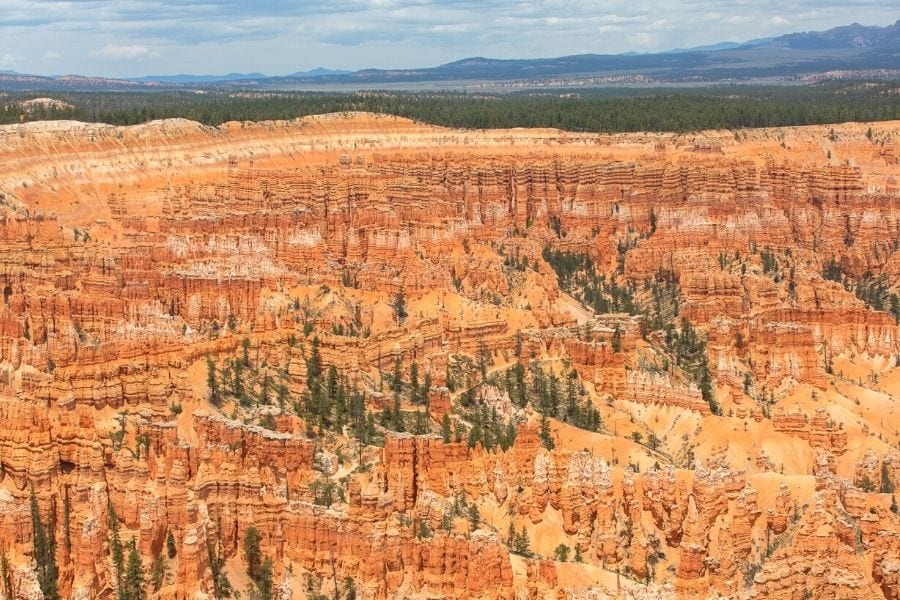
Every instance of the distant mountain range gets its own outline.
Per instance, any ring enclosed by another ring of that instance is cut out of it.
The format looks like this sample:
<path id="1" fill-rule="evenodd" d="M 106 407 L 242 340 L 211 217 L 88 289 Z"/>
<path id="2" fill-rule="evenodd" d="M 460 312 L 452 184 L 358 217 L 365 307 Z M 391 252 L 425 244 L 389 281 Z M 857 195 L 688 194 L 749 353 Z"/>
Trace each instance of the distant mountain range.
<path id="1" fill-rule="evenodd" d="M 145 83 L 159 83 L 182 84 L 228 82 L 264 80 L 272 77 L 255 71 L 255 73 L 231 73 L 223 75 L 188 75 L 184 74 L 174 75 L 146 76 L 126 79 L 130 81 Z M 321 68 L 317 68 L 307 71 L 299 71 L 286 76 L 298 78 L 315 78 L 325 76 L 345 75 L 352 72 L 347 70 L 336 70 Z"/>
<path id="2" fill-rule="evenodd" d="M 233 73 L 222 75 L 170 75 L 117 79 L 76 76 L 41 76 L 0 71 L 0 90 L 18 91 L 131 90 L 180 89 L 368 89 L 386 87 L 417 89 L 426 88 L 476 88 L 487 89 L 637 84 L 650 85 L 814 79 L 838 72 L 845 76 L 900 79 L 900 25 L 899 21 L 885 27 L 854 24 L 819 32 L 802 32 L 738 43 L 730 42 L 650 54 L 629 53 L 614 55 L 587 54 L 541 59 L 498 59 L 471 57 L 435 67 L 416 69 L 366 69 L 353 72 L 321 69 L 270 77 L 261 73 Z"/>

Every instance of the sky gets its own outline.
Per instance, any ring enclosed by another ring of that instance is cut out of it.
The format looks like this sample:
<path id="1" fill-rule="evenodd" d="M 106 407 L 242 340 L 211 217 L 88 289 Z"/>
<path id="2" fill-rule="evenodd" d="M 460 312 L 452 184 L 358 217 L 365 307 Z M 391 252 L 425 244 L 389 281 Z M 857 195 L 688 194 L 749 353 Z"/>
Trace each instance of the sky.
<path id="1" fill-rule="evenodd" d="M 476 55 L 494 58 L 534 58 L 586 53 L 646 52 L 779 35 L 796 31 L 821 30 L 857 22 L 867 25 L 888 25 L 900 17 L 896 4 L 882 0 L 796 0 L 790 3 L 767 0 L 723 0 L 651 2 L 643 0 L 548 0 L 533 2 L 499 0 L 0 0 L 0 69 L 37 74 L 77 74 L 116 77 L 150 75 L 255 72 L 277 75 L 320 67 L 339 69 L 429 67 Z"/>

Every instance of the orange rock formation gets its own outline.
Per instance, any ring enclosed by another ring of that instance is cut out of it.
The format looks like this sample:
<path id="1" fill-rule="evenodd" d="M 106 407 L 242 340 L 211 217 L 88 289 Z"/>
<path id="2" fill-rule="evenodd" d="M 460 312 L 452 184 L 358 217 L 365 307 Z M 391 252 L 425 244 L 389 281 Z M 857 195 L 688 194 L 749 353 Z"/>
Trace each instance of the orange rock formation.
<path id="1" fill-rule="evenodd" d="M 0 597 L 38 598 L 30 501 L 55 534 L 59 589 L 64 598 L 113 598 L 120 585 L 111 556 L 113 529 L 143 557 L 148 591 L 163 599 L 214 597 L 216 560 L 235 589 L 249 588 L 242 543 L 250 526 L 261 533 L 261 552 L 272 559 L 277 597 L 452 598 L 707 598 L 900 598 L 900 517 L 891 509 L 893 484 L 900 482 L 899 329 L 893 316 L 861 301 L 855 283 L 881 276 L 887 295 L 900 277 L 900 198 L 896 190 L 898 122 L 868 124 L 677 135 L 594 135 L 545 130 L 460 132 L 378 115 L 345 114 L 269 123 L 230 123 L 215 129 L 176 119 L 127 128 L 64 121 L 0 127 L 0 550 L 7 565 Z M 649 331 L 646 315 L 596 315 L 570 295 L 541 253 L 545 247 L 588 255 L 608 280 L 638 286 L 662 272 L 673 273 L 680 295 L 671 321 L 688 318 L 702 333 L 719 414 L 666 349 L 663 331 Z M 531 379 L 536 366 L 572 387 L 601 417 L 597 432 L 580 429 L 510 398 L 515 364 Z M 316 382 L 315 362 L 347 379 L 370 414 L 371 443 L 360 444 L 350 425 L 328 431 L 302 410 Z M 206 362 L 222 367 L 239 364 L 264 376 L 249 402 L 214 402 Z M 517 435 L 508 446 L 473 438 L 467 403 L 473 401 Z M 409 381 L 414 364 L 427 389 L 424 410 L 392 390 L 392 369 Z M 396 407 L 424 420 L 420 434 L 388 432 L 378 420 Z M 150 566 L 161 555 L 167 564 L 161 581 L 153 581 Z M 837 264 L 846 283 L 824 279 L 826 267 Z"/>

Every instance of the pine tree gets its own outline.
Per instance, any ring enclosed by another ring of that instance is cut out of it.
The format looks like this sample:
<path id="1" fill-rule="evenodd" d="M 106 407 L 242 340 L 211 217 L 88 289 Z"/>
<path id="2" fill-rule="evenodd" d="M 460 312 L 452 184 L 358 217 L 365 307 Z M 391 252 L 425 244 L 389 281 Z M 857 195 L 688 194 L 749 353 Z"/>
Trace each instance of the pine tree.
<path id="1" fill-rule="evenodd" d="M 426 539 L 431 537 L 432 533 L 430 525 L 429 526 L 428 521 L 423 519 L 419 523 L 419 528 L 416 536 L 420 539 Z"/>
<path id="2" fill-rule="evenodd" d="M 245 395 L 243 376 L 243 363 L 239 361 L 233 361 L 232 366 L 232 395 L 239 399 L 243 403 Z"/>
<path id="3" fill-rule="evenodd" d="M 611 344 L 613 352 L 617 353 L 621 351 L 622 335 L 621 330 L 618 324 L 617 324 L 614 330 L 611 340 Z"/>
<path id="4" fill-rule="evenodd" d="M 276 400 L 280 408 L 284 408 L 288 401 L 289 397 L 289 393 L 288 389 L 286 385 L 282 383 L 278 385 L 276 393 Z"/>
<path id="5" fill-rule="evenodd" d="M 402 390 L 403 383 L 402 374 L 402 365 L 400 356 L 398 355 L 395 360 L 392 376 L 392 382 L 391 389 L 395 394 L 399 394 Z"/>
<path id="6" fill-rule="evenodd" d="M 886 494 L 888 493 L 893 494 L 895 490 L 894 483 L 892 482 L 890 470 L 888 463 L 886 461 L 882 461 L 881 468 L 881 475 L 880 492 Z"/>
<path id="7" fill-rule="evenodd" d="M 474 503 L 469 506 L 469 515 L 468 515 L 472 531 L 477 530 L 479 527 L 481 522 L 481 518 L 477 507 Z"/>
<path id="8" fill-rule="evenodd" d="M 169 559 L 173 559 L 176 555 L 177 552 L 175 540 L 171 530 L 169 530 L 166 539 L 166 544 L 167 554 Z"/>
<path id="9" fill-rule="evenodd" d="M 330 365 L 327 371 L 326 378 L 326 393 L 330 399 L 336 399 L 338 391 L 338 376 L 336 368 L 334 365 Z"/>
<path id="10" fill-rule="evenodd" d="M 259 568 L 258 574 L 254 581 L 256 585 L 259 600 L 272 600 L 274 597 L 274 588 L 273 565 L 271 558 L 266 557 Z"/>
<path id="11" fill-rule="evenodd" d="M 253 525 L 246 530 L 243 542 L 243 548 L 247 565 L 247 573 L 250 578 L 255 580 L 257 578 L 262 561 L 262 556 L 260 548 L 261 538 L 261 534 Z"/>
<path id="12" fill-rule="evenodd" d="M 541 419 L 540 431 L 539 436 L 544 447 L 548 450 L 553 450 L 555 447 L 555 443 L 553 439 L 549 425 L 549 420 L 546 415 L 542 414 Z"/>
<path id="13" fill-rule="evenodd" d="M 124 557 L 123 550 L 119 534 L 119 521 L 113 504 L 109 501 L 108 508 L 108 518 L 110 534 L 110 551 L 117 583 L 117 589 L 122 590 L 124 571 Z"/>
<path id="14" fill-rule="evenodd" d="M 404 416 L 401 407 L 400 395 L 395 393 L 394 398 L 393 408 L 391 412 L 391 420 L 394 430 L 400 432 L 405 431 L 405 425 Z"/>
<path id="15" fill-rule="evenodd" d="M 430 397 L 429 393 L 431 389 L 432 385 L 432 380 L 431 371 L 426 372 L 422 386 L 420 387 L 420 391 L 421 403 L 426 405 L 426 407 L 430 407 Z"/>
<path id="16" fill-rule="evenodd" d="M 406 302 L 403 288 L 401 286 L 393 302 L 393 309 L 398 325 L 402 325 L 407 316 L 408 316 Z"/>
<path id="17" fill-rule="evenodd" d="M 207 558 L 212 577 L 213 589 L 213 596 L 218 600 L 231 597 L 232 593 L 232 586 L 226 575 L 225 570 L 224 559 L 221 552 L 221 547 L 213 541 L 207 538 Z"/>
<path id="18" fill-rule="evenodd" d="M 248 337 L 244 337 L 242 341 L 242 358 L 243 366 L 248 368 L 251 366 L 249 357 L 250 341 Z"/>
<path id="19" fill-rule="evenodd" d="M 450 443 L 451 439 L 451 425 L 449 416 L 446 412 L 442 419 L 441 429 L 441 433 L 444 443 L 446 444 Z"/>
<path id="20" fill-rule="evenodd" d="M 261 404 L 268 405 L 269 403 L 269 395 L 272 383 L 271 375 L 267 372 L 263 375 L 260 393 L 259 397 L 259 401 Z"/>
<path id="21" fill-rule="evenodd" d="M 569 557 L 570 549 L 568 545 L 563 544 L 559 544 L 554 551 L 554 559 L 560 562 L 567 562 Z"/>
<path id="22" fill-rule="evenodd" d="M 715 398 L 710 374 L 704 348 L 703 362 L 701 363 L 700 372 L 699 385 L 702 397 L 708 404 L 713 415 L 721 415 L 721 409 Z"/>
<path id="23" fill-rule="evenodd" d="M 413 403 L 419 403 L 419 392 L 420 394 L 418 375 L 418 365 L 414 360 L 410 367 L 409 385 L 410 387 L 410 401 Z"/>
<path id="24" fill-rule="evenodd" d="M 158 592 L 161 588 L 164 581 L 166 569 L 165 556 L 161 553 L 156 556 L 153 565 L 151 575 L 151 580 L 153 591 Z"/>
<path id="25" fill-rule="evenodd" d="M 526 528 L 525 529 L 524 525 L 520 533 L 516 535 L 515 544 L 515 552 L 526 557 L 530 557 L 531 553 L 530 546 L 530 542 Z"/>
<path id="26" fill-rule="evenodd" d="M 309 380 L 320 377 L 322 372 L 322 362 L 319 348 L 320 346 L 320 341 L 317 335 L 312 341 L 312 348 L 310 357 L 307 361 L 307 376 Z"/>
<path id="27" fill-rule="evenodd" d="M 422 435 L 429 432 L 428 421 L 427 413 L 421 410 L 416 410 L 415 418 L 414 431 L 415 435 Z"/>
<path id="28" fill-rule="evenodd" d="M 146 595 L 143 582 L 143 568 L 140 555 L 136 547 L 136 542 L 132 540 L 127 562 L 123 585 L 120 589 L 121 594 L 125 600 L 146 600 Z"/>
<path id="29" fill-rule="evenodd" d="M 220 402 L 220 396 L 216 371 L 216 365 L 212 358 L 208 356 L 207 359 L 207 383 L 209 390 L 209 398 L 211 403 L 218 406 Z"/>
<path id="30" fill-rule="evenodd" d="M 481 423 L 476 419 L 469 432 L 467 441 L 469 449 L 473 449 L 478 443 L 483 441 L 483 433 Z"/>
<path id="31" fill-rule="evenodd" d="M 862 479 L 860 484 L 860 488 L 865 492 L 869 493 L 875 491 L 875 486 L 872 482 L 868 475 L 869 474 L 865 474 Z"/>
<path id="32" fill-rule="evenodd" d="M 33 543 L 35 568 L 39 586 L 45 600 L 59 600 L 58 585 L 58 569 L 56 561 L 55 534 L 52 520 L 46 525 L 42 522 L 34 489 L 32 487 L 30 503 L 33 532 Z"/>
<path id="33" fill-rule="evenodd" d="M 527 388 L 525 380 L 525 369 L 521 363 L 516 363 L 513 368 L 513 373 L 514 383 L 513 381 L 514 393 L 510 396 L 517 406 L 524 408 L 527 403 Z"/>

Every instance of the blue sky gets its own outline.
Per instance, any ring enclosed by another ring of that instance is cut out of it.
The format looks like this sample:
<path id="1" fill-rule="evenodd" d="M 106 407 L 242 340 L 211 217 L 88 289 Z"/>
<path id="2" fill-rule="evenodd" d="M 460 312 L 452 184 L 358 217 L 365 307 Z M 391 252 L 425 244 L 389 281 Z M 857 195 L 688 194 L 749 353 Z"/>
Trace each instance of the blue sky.
<path id="1" fill-rule="evenodd" d="M 761 0 L 647 2 L 643 0 L 547 0 L 540 2 L 496 0 L 152 0 L 0 0 L 0 68 L 32 73 L 125 76 L 152 74 L 250 72 L 281 74 L 318 67 L 353 69 L 372 67 L 427 67 L 475 55 L 503 58 L 549 57 L 570 54 L 663 50 L 726 41 L 741 41 L 796 31 L 817 30 L 858 22 L 869 25 L 888 25 L 900 16 L 892 2 L 860 0 L 800 0 L 790 3 Z"/>

